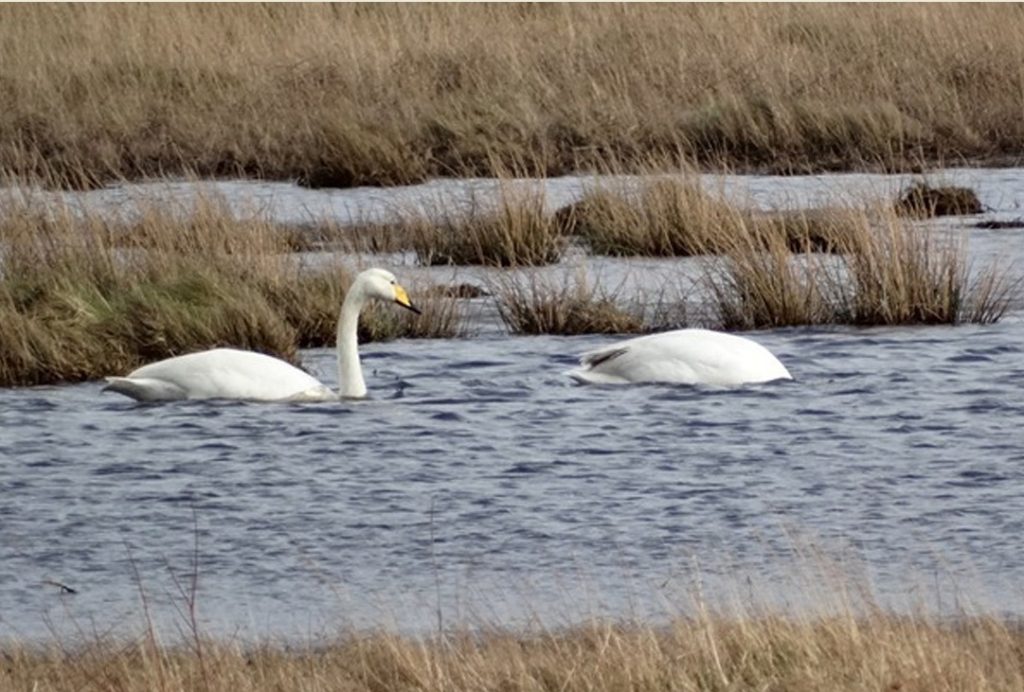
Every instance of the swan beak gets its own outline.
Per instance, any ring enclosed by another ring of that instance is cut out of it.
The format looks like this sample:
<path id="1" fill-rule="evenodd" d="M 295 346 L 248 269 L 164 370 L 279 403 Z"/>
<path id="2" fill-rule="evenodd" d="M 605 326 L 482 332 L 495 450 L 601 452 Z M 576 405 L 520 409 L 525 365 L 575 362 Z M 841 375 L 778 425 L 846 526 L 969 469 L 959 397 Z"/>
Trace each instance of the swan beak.
<path id="1" fill-rule="evenodd" d="M 400 305 L 410 310 L 416 314 L 422 314 L 421 310 L 412 304 L 404 288 L 398 285 L 394 285 L 395 298 L 395 302 Z"/>

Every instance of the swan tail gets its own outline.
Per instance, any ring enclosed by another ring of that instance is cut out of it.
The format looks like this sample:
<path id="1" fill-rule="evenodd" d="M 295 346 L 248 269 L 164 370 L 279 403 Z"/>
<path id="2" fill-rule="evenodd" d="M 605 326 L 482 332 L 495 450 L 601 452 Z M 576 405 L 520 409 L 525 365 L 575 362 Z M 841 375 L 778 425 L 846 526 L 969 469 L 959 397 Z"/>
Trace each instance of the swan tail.
<path id="1" fill-rule="evenodd" d="M 148 378 L 106 377 L 106 384 L 101 391 L 112 391 L 129 397 L 138 401 L 162 401 L 182 399 L 187 398 L 187 394 L 180 387 L 164 381 Z"/>
<path id="2" fill-rule="evenodd" d="M 581 365 L 590 368 L 595 368 L 603 363 L 610 361 L 626 353 L 628 349 L 624 347 L 611 348 L 593 351 L 583 354 L 580 360 Z"/>

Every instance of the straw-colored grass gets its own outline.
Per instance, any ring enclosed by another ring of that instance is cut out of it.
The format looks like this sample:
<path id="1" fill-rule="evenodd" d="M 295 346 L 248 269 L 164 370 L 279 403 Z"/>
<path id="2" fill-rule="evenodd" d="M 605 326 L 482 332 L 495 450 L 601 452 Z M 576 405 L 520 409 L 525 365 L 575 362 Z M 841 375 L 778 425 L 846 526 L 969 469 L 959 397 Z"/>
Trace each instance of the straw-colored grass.
<path id="1" fill-rule="evenodd" d="M 578 235 L 595 254 L 615 256 L 690 256 L 722 253 L 735 244 L 735 238 L 762 240 L 766 249 L 776 246 L 776 235 L 791 252 L 837 252 L 843 247 L 843 238 L 855 231 L 857 221 L 853 212 L 841 208 L 762 213 L 742 208 L 725 200 L 721 194 L 708 192 L 689 170 L 671 178 L 656 178 L 641 184 L 596 187 L 586 192 L 580 200 L 555 212 L 555 218 L 563 232 Z"/>
<path id="2" fill-rule="evenodd" d="M 995 323 L 1006 313 L 1018 292 L 1019 282 L 998 266 L 984 267 L 973 276 L 968 265 L 966 243 L 950 234 L 910 224 L 898 218 L 891 209 L 844 211 L 841 234 L 835 235 L 838 255 L 814 254 L 791 255 L 786 237 L 754 223 L 729 236 L 723 258 L 706 261 L 703 282 L 710 292 L 717 325 L 728 328 L 743 329 L 822 324 L 885 325 Z"/>
<path id="3" fill-rule="evenodd" d="M 724 256 L 705 260 L 702 282 L 711 297 L 712 325 L 727 329 L 752 329 L 816 324 L 835 321 L 827 296 L 833 280 L 843 280 L 834 273 L 835 261 L 830 255 L 791 254 L 788 237 L 771 224 L 740 223 L 723 242 Z"/>
<path id="4" fill-rule="evenodd" d="M 517 276 L 500 277 L 492 280 L 490 290 L 494 294 L 501 319 L 510 332 L 517 334 L 553 334 L 568 335 L 602 333 L 607 334 L 641 333 L 684 326 L 686 319 L 685 301 L 671 299 L 663 289 L 653 298 L 641 292 L 626 297 L 624 287 L 606 288 L 582 270 L 559 278 L 543 277 L 535 273 Z"/>
<path id="5" fill-rule="evenodd" d="M 870 325 L 889 324 L 955 324 L 963 322 L 992 323 L 1000 319 L 1012 303 L 1019 284 L 996 266 L 984 268 L 972 279 L 964 243 L 953 237 L 900 222 L 887 214 L 879 225 L 864 224 L 862 232 L 851 238 L 846 255 L 852 293 L 844 293 L 839 311 L 852 324 Z"/>
<path id="6" fill-rule="evenodd" d="M 488 5 L 176 5 L 13 5 L 0 8 L 0 102 L 0 170 L 80 187 L 115 179 L 192 172 L 203 176 L 249 175 L 335 185 L 400 183 L 435 175 L 482 175 L 515 161 L 529 160 L 532 173 L 558 174 L 598 165 L 612 155 L 626 158 L 669 151 L 706 163 L 779 170 L 902 167 L 934 161 L 997 160 L 1021 156 L 1024 136 L 1020 94 L 1024 91 L 1024 13 L 1015 5 Z"/>
<path id="7" fill-rule="evenodd" d="M 59 690 L 139 692 L 194 690 L 245 692 L 292 690 L 345 692 L 460 691 L 499 690 L 503 692 L 563 690 L 573 692 L 769 690 L 795 692 L 880 690 L 906 692 L 1016 691 L 1024 687 L 1024 633 L 1017 624 L 994 617 L 978 616 L 947 620 L 925 616 L 900 616 L 879 611 L 863 616 L 848 613 L 790 618 L 770 613 L 722 614 L 704 610 L 692 617 L 677 619 L 665 626 L 595 621 L 563 629 L 519 632 L 496 628 L 424 638 L 385 633 L 351 635 L 310 647 L 275 645 L 253 646 L 198 638 L 189 646 L 164 646 L 146 637 L 131 643 L 100 642 L 77 646 L 5 647 L 0 689 L 54 692 Z"/>
<path id="8" fill-rule="evenodd" d="M 504 184 L 499 191 L 496 205 L 492 208 L 475 196 L 467 209 L 453 209 L 437 204 L 425 217 L 422 212 L 398 225 L 405 226 L 419 261 L 427 265 L 481 265 L 503 267 L 543 265 L 558 262 L 566 241 L 555 219 L 547 213 L 541 189 L 514 191 Z"/>
<path id="9" fill-rule="evenodd" d="M 576 203 L 557 212 L 556 217 L 565 231 L 573 233 L 584 239 L 593 253 L 616 256 L 686 256 L 715 252 L 721 236 L 731 234 L 741 216 L 734 207 L 705 192 L 696 178 L 684 177 L 658 180 L 642 185 L 639 190 L 599 188 L 588 192 Z"/>
<path id="10" fill-rule="evenodd" d="M 663 289 L 654 301 L 640 295 L 624 298 L 622 289 L 611 289 L 581 275 L 553 279 L 534 272 L 493 282 L 500 316 L 511 332 L 529 334 L 636 333 L 696 325 L 732 330 L 744 330 L 813 325 L 846 324 L 859 326 L 981 323 L 998 322 L 1019 296 L 1021 281 L 996 264 L 972 272 L 968 264 L 966 243 L 952 234 L 911 224 L 884 206 L 877 209 L 841 209 L 767 215 L 732 212 L 730 227 L 718 228 L 713 240 L 705 241 L 714 251 L 697 258 L 701 271 L 695 287 L 705 299 L 700 303 L 682 295 L 683 278 L 668 280 L 677 296 L 667 296 Z M 648 285 L 641 288 L 657 291 L 660 286 Z M 573 214 L 589 207 L 575 206 Z M 832 252 L 810 252 L 824 247 Z"/>
<path id="11" fill-rule="evenodd" d="M 153 207 L 134 219 L 105 219 L 98 215 L 76 216 L 68 209 L 42 214 L 11 200 L 0 218 L 0 324 L 0 386 L 94 379 L 128 371 L 148 361 L 217 346 L 230 346 L 268 353 L 295 362 L 297 346 L 333 345 L 339 307 L 352 277 L 340 265 L 329 263 L 315 268 L 304 267 L 292 250 L 289 236 L 260 218 L 237 220 L 221 205 L 206 202 L 190 212 Z M 410 289 L 424 315 L 370 311 L 361 320 L 361 337 L 366 340 L 411 336 L 454 336 L 460 329 L 456 301 L 439 294 L 419 298 L 413 285 Z"/>

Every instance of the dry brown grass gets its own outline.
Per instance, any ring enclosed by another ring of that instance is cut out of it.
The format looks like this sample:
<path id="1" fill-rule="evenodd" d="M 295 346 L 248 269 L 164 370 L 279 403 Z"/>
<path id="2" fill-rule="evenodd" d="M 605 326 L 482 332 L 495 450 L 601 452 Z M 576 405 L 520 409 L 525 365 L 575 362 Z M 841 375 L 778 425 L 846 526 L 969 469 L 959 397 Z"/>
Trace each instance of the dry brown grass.
<path id="1" fill-rule="evenodd" d="M 627 296 L 621 285 L 616 288 L 605 288 L 581 270 L 561 278 L 543 277 L 535 273 L 497 278 L 492 281 L 490 290 L 495 296 L 500 317 L 508 329 L 514 334 L 556 334 L 567 335 L 601 333 L 609 334 L 642 333 L 685 326 L 686 321 L 685 302 L 666 295 L 664 290 L 654 297 L 641 293 Z"/>
<path id="2" fill-rule="evenodd" d="M 626 159 L 655 152 L 679 153 L 704 163 L 786 170 L 908 165 L 1021 156 L 1024 133 L 1020 97 L 1024 89 L 1024 12 L 1015 5 L 487 5 L 74 6 L 69 4 L 0 7 L 0 102 L 0 170 L 80 187 L 114 179 L 168 174 L 239 175 L 305 179 L 311 184 L 405 183 L 431 175 L 483 174 L 514 161 L 529 161 L 533 173 L 555 174 L 602 164 L 612 154 Z"/>
<path id="3" fill-rule="evenodd" d="M 595 254 L 618 256 L 687 256 L 715 252 L 720 245 L 719 239 L 734 232 L 734 227 L 741 222 L 741 214 L 732 206 L 705 192 L 696 177 L 684 176 L 679 178 L 655 180 L 633 191 L 623 186 L 617 190 L 604 187 L 587 192 L 579 202 L 558 211 L 555 216 L 565 231 L 580 236 Z"/>
<path id="4" fill-rule="evenodd" d="M 555 212 L 555 219 L 564 233 L 578 235 L 595 254 L 615 256 L 684 256 L 718 254 L 728 251 L 740 239 L 747 243 L 753 238 L 763 241 L 764 247 L 770 249 L 777 244 L 778 237 L 791 252 L 837 252 L 844 246 L 843 238 L 856 232 L 858 221 L 854 212 L 843 208 L 814 209 L 780 212 L 759 212 L 743 208 L 725 200 L 724 194 L 706 191 L 693 171 L 684 171 L 672 178 L 660 177 L 639 184 L 622 183 L 617 186 L 602 185 L 586 192 L 580 200 Z M 653 165 L 650 161 L 644 165 L 648 170 Z"/>
<path id="5" fill-rule="evenodd" d="M 788 237 L 771 224 L 742 223 L 735 227 L 732 234 L 722 239 L 723 256 L 707 259 L 703 264 L 702 282 L 711 297 L 712 322 L 716 327 L 735 330 L 819 324 L 834 321 L 831 307 L 828 303 L 828 292 L 836 277 L 834 273 L 835 261 L 830 255 L 791 254 Z"/>
<path id="6" fill-rule="evenodd" d="M 946 620 L 925 616 L 900 616 L 879 611 L 860 616 L 847 612 L 798 618 L 757 611 L 739 615 L 703 610 L 691 617 L 679 618 L 665 626 L 595 621 L 563 629 L 516 632 L 494 627 L 423 638 L 384 633 L 354 634 L 311 647 L 274 645 L 255 646 L 197 639 L 192 646 L 163 646 L 147 638 L 127 643 L 100 642 L 79 646 L 5 647 L 0 690 L 161 692 L 182 689 L 247 691 L 294 690 L 349 692 L 486 690 L 529 691 L 759 690 L 801 692 L 824 690 L 897 690 L 902 692 L 1009 691 L 1024 687 L 1024 634 L 1018 624 L 987 615 Z"/>
<path id="7" fill-rule="evenodd" d="M 420 262 L 427 265 L 481 265 L 503 267 L 530 266 L 554 263 L 560 259 L 565 243 L 565 239 L 555 219 L 547 212 L 542 188 L 514 191 L 505 180 L 499 190 L 497 201 L 493 208 L 477 197 L 472 198 L 468 208 L 456 210 L 437 203 L 425 216 L 420 212 L 402 223 Z"/>
<path id="8" fill-rule="evenodd" d="M 0 219 L 0 324 L 0 385 L 10 386 L 90 379 L 128 371 L 145 362 L 215 346 L 231 346 L 265 352 L 294 362 L 298 346 L 333 345 L 338 311 L 351 277 L 336 261 L 305 269 L 292 251 L 293 239 L 260 217 L 236 220 L 221 203 L 204 203 L 189 211 L 153 206 L 136 218 L 111 219 L 92 214 L 77 217 L 68 209 L 40 213 L 38 206 L 7 201 Z M 438 294 L 419 298 L 414 285 L 409 288 L 425 313 L 420 316 L 371 311 L 361 321 L 361 337 L 366 340 L 411 336 L 453 336 L 460 332 L 459 313 L 455 300 Z"/>
<path id="9" fill-rule="evenodd" d="M 724 328 L 741 329 L 820 324 L 887 325 L 985 323 L 997 322 L 1009 308 L 1018 292 L 1019 282 L 998 266 L 989 266 L 972 275 L 967 262 L 966 242 L 954 235 L 918 226 L 899 219 L 890 208 L 849 210 L 842 213 L 842 233 L 834 234 L 838 255 L 820 254 L 791 255 L 787 238 L 762 224 L 750 224 L 728 237 L 723 260 L 711 259 L 705 265 L 703 283 L 711 294 L 717 323 Z"/>
<path id="10" fill-rule="evenodd" d="M 676 295 L 624 296 L 621 288 L 608 288 L 582 274 L 555 279 L 534 272 L 493 282 L 500 318 L 514 334 L 640 333 L 696 324 L 730 330 L 740 330 L 812 325 L 847 324 L 860 326 L 979 323 L 998 322 L 1020 294 L 1020 281 L 996 264 L 972 272 L 967 262 L 967 243 L 953 234 L 916 225 L 898 217 L 890 207 L 877 206 L 765 215 L 730 210 L 730 226 L 715 227 L 719 206 L 710 218 L 701 216 L 702 207 L 692 207 L 687 217 L 694 226 L 715 230 L 705 242 L 696 288 L 708 299 L 695 306 L 683 297 L 681 276 L 671 288 Z M 589 203 L 573 207 L 578 231 L 594 208 Z M 663 236 L 640 229 L 632 237 L 640 243 Z"/>

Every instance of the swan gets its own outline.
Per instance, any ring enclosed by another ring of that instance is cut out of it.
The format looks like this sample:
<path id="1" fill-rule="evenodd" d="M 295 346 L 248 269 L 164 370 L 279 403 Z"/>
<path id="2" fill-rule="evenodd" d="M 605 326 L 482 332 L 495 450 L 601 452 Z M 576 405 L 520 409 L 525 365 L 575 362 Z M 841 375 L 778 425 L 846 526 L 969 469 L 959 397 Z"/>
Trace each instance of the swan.
<path id="1" fill-rule="evenodd" d="M 160 401 L 190 399 L 234 399 L 260 401 L 314 401 L 337 400 L 339 395 L 310 375 L 282 360 L 259 353 L 228 348 L 219 348 L 170 358 L 140 367 L 124 377 L 107 377 L 103 391 L 113 391 L 141 401 Z M 357 328 L 359 313 L 369 299 L 392 302 L 420 314 L 392 273 L 383 269 L 372 268 L 358 274 L 345 297 L 340 312 L 337 330 L 337 345 L 340 398 L 363 398 L 367 392 L 358 355 Z"/>
<path id="2" fill-rule="evenodd" d="M 579 368 L 569 372 L 570 377 L 581 383 L 612 384 L 665 382 L 694 385 L 733 386 L 792 378 L 785 366 L 761 344 L 743 337 L 704 329 L 681 329 L 636 338 L 582 354 Z"/>

